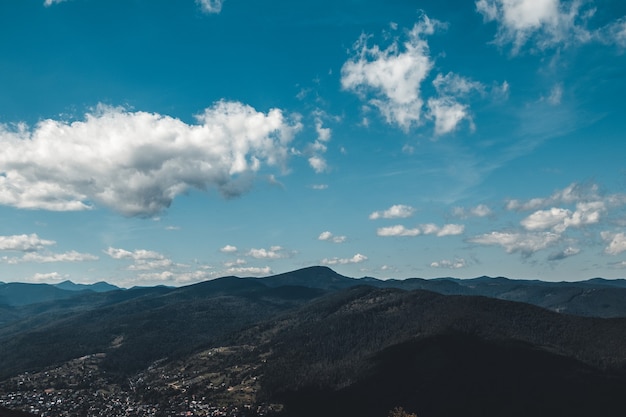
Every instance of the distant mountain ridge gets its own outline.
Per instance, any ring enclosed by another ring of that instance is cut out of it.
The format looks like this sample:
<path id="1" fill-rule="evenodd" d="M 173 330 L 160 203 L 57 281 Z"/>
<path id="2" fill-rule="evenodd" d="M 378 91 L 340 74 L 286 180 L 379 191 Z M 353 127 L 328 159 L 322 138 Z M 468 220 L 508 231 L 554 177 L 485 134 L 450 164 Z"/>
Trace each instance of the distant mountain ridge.
<path id="1" fill-rule="evenodd" d="M 381 288 L 397 288 L 407 290 L 421 289 L 447 295 L 477 295 L 532 304 L 562 313 L 586 316 L 603 317 L 626 317 L 626 279 L 615 279 L 593 278 L 585 281 L 567 282 L 554 282 L 483 276 L 469 279 L 447 277 L 431 279 L 415 278 L 383 280 L 371 277 L 354 278 L 346 277 L 325 266 L 314 266 L 262 278 L 250 277 L 246 278 L 226 277 L 220 278 L 222 286 L 229 279 L 241 284 L 245 281 L 255 282 L 270 287 L 296 286 L 329 291 L 334 291 L 363 285 Z M 81 292 L 102 293 L 124 289 L 105 282 L 90 284 L 75 284 L 69 280 L 58 284 L 34 284 L 16 283 L 0 284 L 0 306 L 20 306 L 69 299 Z"/>
<path id="2" fill-rule="evenodd" d="M 11 306 L 21 306 L 46 302 L 62 300 L 74 297 L 80 292 L 96 292 L 100 293 L 110 291 L 119 290 L 120 288 L 105 282 L 100 282 L 93 284 L 76 284 L 70 281 L 66 281 L 57 284 L 12 283 L 0 283 L 0 305 Z"/>

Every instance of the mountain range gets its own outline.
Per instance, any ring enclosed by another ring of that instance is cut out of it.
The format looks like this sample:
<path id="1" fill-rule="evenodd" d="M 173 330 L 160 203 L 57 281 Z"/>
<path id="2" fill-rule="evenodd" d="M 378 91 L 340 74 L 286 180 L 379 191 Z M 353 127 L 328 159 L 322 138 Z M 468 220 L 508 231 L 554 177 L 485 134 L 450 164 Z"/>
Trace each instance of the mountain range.
<path id="1" fill-rule="evenodd" d="M 42 284 L 1 284 L 0 293 L 0 382 L 0 406 L 28 411 L 16 392 L 40 390 L 92 402 L 95 391 L 110 403 L 113 393 L 137 404 L 149 404 L 167 415 L 203 398 L 207 403 L 261 410 L 255 415 L 308 416 L 383 416 L 398 405 L 421 416 L 553 416 L 623 415 L 622 397 L 626 389 L 626 281 L 595 279 L 577 283 L 512 280 L 504 278 L 380 280 L 368 277 L 357 279 L 343 276 L 326 267 L 312 267 L 264 278 L 227 277 L 178 288 L 160 287 L 121 289 L 104 283 L 82 286 L 68 282 L 54 286 Z"/>

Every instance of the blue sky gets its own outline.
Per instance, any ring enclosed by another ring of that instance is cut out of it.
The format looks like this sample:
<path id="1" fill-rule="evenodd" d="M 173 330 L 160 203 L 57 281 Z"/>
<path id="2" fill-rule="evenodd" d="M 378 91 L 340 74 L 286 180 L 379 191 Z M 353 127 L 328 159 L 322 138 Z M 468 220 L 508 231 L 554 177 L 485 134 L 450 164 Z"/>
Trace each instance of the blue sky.
<path id="1" fill-rule="evenodd" d="M 345 275 L 386 278 L 503 276 L 557 281 L 626 277 L 626 110 L 626 3 L 618 0 L 529 0 L 425 1 L 319 0 L 314 2 L 227 0 L 25 0 L 0 2 L 0 281 L 58 282 L 66 279 L 86 283 L 104 280 L 119 285 L 182 285 L 226 275 L 263 276 L 313 265 L 327 265 Z"/>

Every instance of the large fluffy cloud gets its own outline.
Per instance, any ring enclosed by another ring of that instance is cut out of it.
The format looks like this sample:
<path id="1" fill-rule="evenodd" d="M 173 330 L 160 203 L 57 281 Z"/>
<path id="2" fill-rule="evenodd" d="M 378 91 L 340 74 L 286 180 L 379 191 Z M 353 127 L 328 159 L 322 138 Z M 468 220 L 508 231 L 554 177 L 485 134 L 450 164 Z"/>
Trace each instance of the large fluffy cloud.
<path id="1" fill-rule="evenodd" d="M 343 89 L 356 92 L 360 94 L 373 93 L 374 97 L 369 101 L 373 106 L 377 107 L 389 123 L 394 123 L 407 130 L 414 124 L 419 123 L 421 118 L 423 103 L 420 91 L 422 83 L 432 68 L 433 63 L 429 55 L 429 46 L 423 37 L 433 34 L 438 22 L 430 19 L 425 14 L 421 21 L 416 23 L 408 35 L 408 39 L 401 45 L 396 41 L 384 50 L 378 45 L 368 46 L 368 36 L 362 35 L 354 47 L 355 55 L 342 66 L 341 73 L 341 83 Z"/>
<path id="2" fill-rule="evenodd" d="M 226 197 L 239 195 L 248 188 L 254 175 L 265 164 L 269 166 L 282 166 L 287 156 L 289 143 L 300 125 L 297 121 L 291 122 L 276 108 L 265 114 L 241 103 L 221 101 L 197 116 L 198 124 L 187 124 L 176 118 L 145 112 L 132 112 L 119 108 L 100 106 L 82 121 L 68 122 L 46 119 L 31 129 L 23 124 L 13 128 L 0 124 L 0 204 L 18 207 L 64 211 L 89 209 L 95 204 L 107 206 L 127 216 L 151 216 L 168 207 L 176 196 L 192 188 L 204 190 L 215 187 Z"/>
<path id="3" fill-rule="evenodd" d="M 533 213 L 521 221 L 522 226 L 528 230 L 543 230 L 552 228 L 556 232 L 560 233 L 564 231 L 569 227 L 578 227 L 598 223 L 600 219 L 601 213 L 605 211 L 605 203 L 600 201 L 585 203 L 577 203 L 575 211 L 561 208 L 552 208 L 548 210 L 540 210 Z"/>
<path id="4" fill-rule="evenodd" d="M 586 28 L 586 21 L 593 13 L 592 9 L 582 9 L 583 2 L 578 0 L 569 1 L 553 0 L 479 0 L 475 2 L 477 11 L 483 15 L 485 21 L 495 21 L 498 25 L 498 30 L 495 42 L 501 45 L 511 43 L 513 47 L 513 53 L 517 53 L 530 39 L 534 40 L 536 46 L 541 49 L 565 44 L 578 43 L 589 41 L 593 36 Z"/>
<path id="5" fill-rule="evenodd" d="M 427 98 L 426 112 L 424 108 L 424 98 L 422 94 L 422 86 L 434 66 L 434 62 L 430 56 L 429 46 L 425 38 L 434 33 L 437 28 L 446 25 L 423 14 L 421 19 L 407 33 L 406 40 L 400 44 L 396 38 L 386 49 L 378 45 L 368 46 L 369 36 L 363 34 L 354 46 L 354 54 L 343 66 L 341 72 L 341 83 L 344 90 L 355 92 L 363 98 L 369 97 L 367 108 L 371 106 L 377 108 L 389 124 L 395 124 L 407 131 L 414 126 L 420 125 L 424 116 L 435 123 L 435 137 L 454 131 L 463 120 L 468 120 L 473 129 L 473 124 L 468 105 L 459 101 L 474 91 L 484 91 L 484 86 L 454 73 L 438 74 L 432 83 L 438 95 Z"/>

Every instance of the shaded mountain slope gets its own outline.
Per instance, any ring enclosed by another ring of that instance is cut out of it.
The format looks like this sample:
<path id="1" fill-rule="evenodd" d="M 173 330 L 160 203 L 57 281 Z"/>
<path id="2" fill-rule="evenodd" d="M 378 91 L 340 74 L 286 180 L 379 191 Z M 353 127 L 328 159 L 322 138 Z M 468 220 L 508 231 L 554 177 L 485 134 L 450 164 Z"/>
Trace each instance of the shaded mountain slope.
<path id="1" fill-rule="evenodd" d="M 44 308 L 42 313 L 12 324 L 0 331 L 0 355 L 2 362 L 0 377 L 4 377 L 28 370 L 38 369 L 96 352 L 108 352 L 104 366 L 112 372 L 127 374 L 146 367 L 156 359 L 179 357 L 205 346 L 227 343 L 228 337 L 234 332 L 279 312 L 298 305 L 323 294 L 322 290 L 298 287 L 269 288 L 253 281 L 230 277 L 176 289 L 140 289 L 129 292 L 114 292 L 100 295 L 98 307 L 87 309 L 78 308 L 70 312 L 56 310 L 53 314 Z M 21 327 L 29 330 L 20 331 Z"/>
<path id="2" fill-rule="evenodd" d="M 520 343 L 533 349 L 575 361 L 582 370 L 588 367 L 598 373 L 611 372 L 624 375 L 626 368 L 626 319 L 598 319 L 562 315 L 529 305 L 479 297 L 448 296 L 422 291 L 409 292 L 393 289 L 354 288 L 325 297 L 279 319 L 251 330 L 250 337 L 256 335 L 262 341 L 266 337 L 265 348 L 272 353 L 265 374 L 263 388 L 269 397 L 320 388 L 332 390 L 344 389 L 365 378 L 372 370 L 371 358 L 383 350 L 396 345 L 447 335 L 459 335 L 492 344 Z"/>

